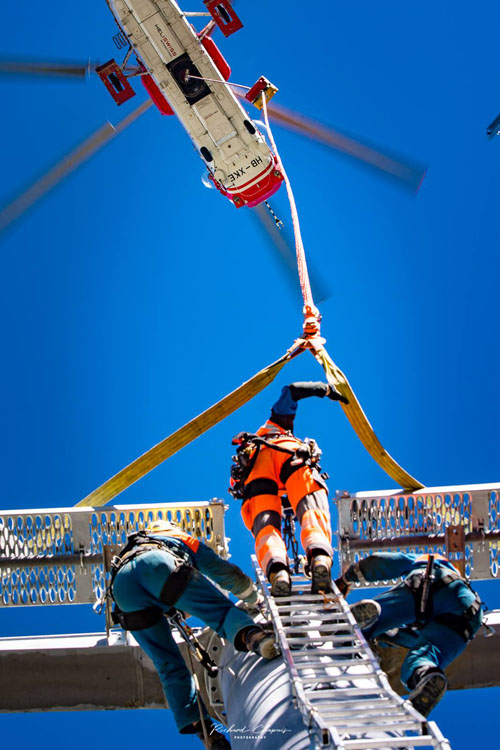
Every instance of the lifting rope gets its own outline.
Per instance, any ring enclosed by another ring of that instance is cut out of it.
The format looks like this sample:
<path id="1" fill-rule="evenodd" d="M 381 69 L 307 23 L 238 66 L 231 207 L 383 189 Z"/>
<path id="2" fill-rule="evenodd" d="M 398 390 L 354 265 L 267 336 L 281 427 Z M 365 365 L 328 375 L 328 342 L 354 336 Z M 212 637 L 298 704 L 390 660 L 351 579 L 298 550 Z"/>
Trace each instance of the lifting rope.
<path id="1" fill-rule="evenodd" d="M 266 94 L 264 90 L 261 95 L 262 99 L 262 110 L 266 127 L 273 150 L 283 175 L 291 210 L 294 231 L 298 273 L 305 308 L 309 308 L 309 310 L 319 316 L 319 311 L 315 308 L 310 284 L 304 248 L 301 233 L 298 214 L 294 197 L 290 182 L 277 148 L 270 126 L 268 116 Z"/>
<path id="2" fill-rule="evenodd" d="M 328 382 L 349 400 L 349 404 L 341 405 L 348 419 L 364 447 L 381 468 L 405 490 L 412 491 L 423 488 L 422 484 L 403 469 L 383 448 L 343 372 L 335 364 L 324 347 L 325 339 L 320 336 L 320 314 L 314 303 L 310 283 L 298 214 L 291 185 L 278 152 L 269 123 L 266 96 L 262 92 L 262 111 L 272 147 L 283 175 L 291 209 L 300 286 L 304 302 L 303 338 L 297 339 L 287 352 L 278 360 L 262 370 L 241 386 L 169 436 L 138 458 L 76 504 L 76 506 L 100 506 L 104 505 L 181 449 L 245 404 L 272 382 L 287 362 L 308 348 L 323 368 Z"/>

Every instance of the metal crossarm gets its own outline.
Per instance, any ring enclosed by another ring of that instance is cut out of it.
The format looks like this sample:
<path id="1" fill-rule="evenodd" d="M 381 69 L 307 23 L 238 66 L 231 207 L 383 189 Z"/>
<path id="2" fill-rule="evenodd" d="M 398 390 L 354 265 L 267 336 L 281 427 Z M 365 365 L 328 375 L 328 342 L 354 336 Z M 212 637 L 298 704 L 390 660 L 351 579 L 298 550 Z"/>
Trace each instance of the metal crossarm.
<path id="1" fill-rule="evenodd" d="M 0 607 L 92 603 L 101 597 L 106 587 L 103 559 L 103 550 L 106 545 L 124 545 L 128 535 L 143 528 L 148 522 L 163 519 L 171 520 L 193 536 L 203 541 L 223 557 L 228 556 L 224 530 L 224 501 L 215 499 L 207 502 L 154 503 L 135 505 L 117 505 L 104 508 L 80 507 L 0 511 Z"/>
<path id="2" fill-rule="evenodd" d="M 310 594 L 311 580 L 302 575 L 293 575 L 291 596 L 275 598 L 254 556 L 252 560 L 291 680 L 293 697 L 304 721 L 313 736 L 318 748 L 333 748 L 337 750 L 361 750 L 415 748 L 434 748 L 438 750 L 451 750 L 448 741 L 443 737 L 436 724 L 428 721 L 415 710 L 409 701 L 403 699 L 393 691 L 353 617 L 348 606 L 335 585 L 332 596 Z"/>
<path id="3" fill-rule="evenodd" d="M 500 482 L 491 484 L 432 487 L 410 493 L 393 490 L 370 492 L 345 493 L 337 496 L 340 569 L 344 570 L 348 566 L 373 553 L 392 549 L 420 554 L 424 552 L 441 554 L 452 560 L 469 580 L 496 579 L 500 574 Z M 389 585 L 387 581 L 369 583 L 369 587 Z"/>

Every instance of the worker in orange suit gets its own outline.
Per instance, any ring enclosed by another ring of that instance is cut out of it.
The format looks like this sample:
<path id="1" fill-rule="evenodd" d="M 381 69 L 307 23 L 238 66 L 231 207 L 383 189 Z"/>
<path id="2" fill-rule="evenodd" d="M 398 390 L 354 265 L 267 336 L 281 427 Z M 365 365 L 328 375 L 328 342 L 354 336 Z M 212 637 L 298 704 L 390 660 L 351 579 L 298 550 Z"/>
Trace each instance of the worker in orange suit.
<path id="1" fill-rule="evenodd" d="M 293 426 L 298 400 L 313 396 L 349 403 L 346 399 L 331 386 L 322 382 L 297 382 L 284 387 L 278 400 L 272 407 L 270 418 L 255 434 L 241 433 L 232 440 L 238 447 L 232 470 L 232 494 L 243 500 L 241 512 L 245 525 L 254 536 L 257 560 L 271 584 L 271 593 L 275 596 L 288 596 L 291 591 L 291 580 L 286 549 L 281 532 L 282 497 L 286 496 L 301 526 L 301 541 L 307 556 L 312 578 L 312 593 L 331 592 L 331 570 L 332 562 L 331 529 L 327 487 L 316 466 L 320 453 L 314 441 L 302 441 L 293 435 Z"/>

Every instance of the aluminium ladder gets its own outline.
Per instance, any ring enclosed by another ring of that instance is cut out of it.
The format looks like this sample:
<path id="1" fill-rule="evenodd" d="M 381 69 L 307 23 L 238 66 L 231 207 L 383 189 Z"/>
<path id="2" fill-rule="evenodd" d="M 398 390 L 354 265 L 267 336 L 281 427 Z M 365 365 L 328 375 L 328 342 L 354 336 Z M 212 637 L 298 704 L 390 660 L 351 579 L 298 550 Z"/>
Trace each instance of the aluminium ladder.
<path id="1" fill-rule="evenodd" d="M 450 746 L 434 722 L 428 721 L 414 709 L 410 702 L 400 697 L 393 691 L 353 617 L 348 606 L 334 584 L 334 594 L 326 596 L 310 594 L 311 580 L 303 575 L 292 575 L 292 591 L 289 597 L 273 598 L 270 593 L 270 587 L 253 555 L 252 560 L 257 576 L 291 680 L 292 694 L 306 726 L 315 737 L 318 748 L 331 748 L 335 750 L 362 750 L 416 748 L 433 748 L 437 750 L 450 750 Z"/>

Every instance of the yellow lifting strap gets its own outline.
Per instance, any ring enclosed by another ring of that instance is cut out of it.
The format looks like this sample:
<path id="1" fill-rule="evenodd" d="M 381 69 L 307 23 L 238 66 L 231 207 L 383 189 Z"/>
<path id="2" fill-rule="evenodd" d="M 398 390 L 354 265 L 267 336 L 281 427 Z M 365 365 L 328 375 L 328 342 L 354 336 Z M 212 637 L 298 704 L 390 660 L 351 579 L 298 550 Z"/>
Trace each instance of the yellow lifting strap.
<path id="1" fill-rule="evenodd" d="M 159 443 L 108 480 L 75 505 L 78 506 L 89 506 L 94 507 L 104 505 L 181 449 L 249 401 L 273 381 L 276 376 L 288 361 L 303 351 L 302 340 L 293 345 L 280 359 L 263 369 L 228 395 Z"/>
<path id="2" fill-rule="evenodd" d="M 328 382 L 350 401 L 347 405 L 341 404 L 344 411 L 356 434 L 368 452 L 384 471 L 403 488 L 411 491 L 423 488 L 422 484 L 403 469 L 382 446 L 355 395 L 345 375 L 332 360 L 321 343 L 317 343 L 311 338 L 309 344 L 312 352 L 325 371 Z"/>

